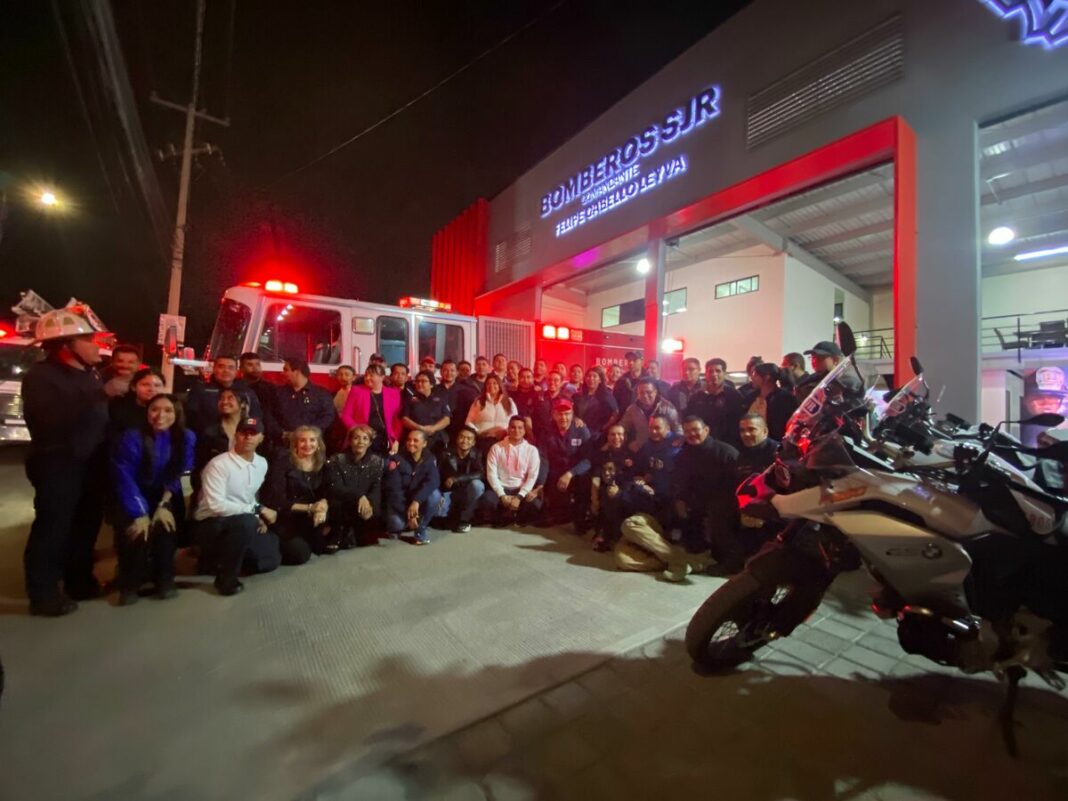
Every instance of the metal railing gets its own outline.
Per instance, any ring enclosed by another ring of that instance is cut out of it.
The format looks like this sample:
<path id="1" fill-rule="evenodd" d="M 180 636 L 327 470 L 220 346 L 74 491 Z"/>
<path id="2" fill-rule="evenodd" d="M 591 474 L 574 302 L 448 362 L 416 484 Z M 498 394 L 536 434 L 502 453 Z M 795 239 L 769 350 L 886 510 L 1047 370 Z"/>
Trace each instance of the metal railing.
<path id="1" fill-rule="evenodd" d="M 981 320 L 981 344 L 983 353 L 990 353 L 1068 347 L 1068 308 L 1034 313 L 985 317 Z"/>
<path id="2" fill-rule="evenodd" d="M 1019 351 L 1055 348 L 1068 348 L 1068 308 L 1032 313 L 983 317 L 980 326 L 980 341 L 982 354 L 998 354 L 1010 351 Z M 894 333 L 893 327 L 854 332 L 857 343 L 857 359 L 876 361 L 893 359 Z"/>
<path id="3" fill-rule="evenodd" d="M 856 358 L 868 361 L 893 360 L 894 328 L 885 328 L 854 332 L 857 345 Z"/>

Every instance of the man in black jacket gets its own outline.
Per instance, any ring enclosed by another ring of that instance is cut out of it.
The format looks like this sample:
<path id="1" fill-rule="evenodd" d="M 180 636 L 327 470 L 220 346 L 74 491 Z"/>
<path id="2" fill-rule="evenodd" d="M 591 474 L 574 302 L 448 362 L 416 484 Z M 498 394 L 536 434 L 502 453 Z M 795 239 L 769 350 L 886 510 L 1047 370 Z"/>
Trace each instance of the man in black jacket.
<path id="1" fill-rule="evenodd" d="M 737 526 L 738 509 L 735 496 L 738 452 L 735 448 L 711 437 L 708 425 L 699 417 L 692 415 L 683 424 L 685 444 L 675 464 L 674 481 L 675 510 L 682 534 L 682 545 L 689 554 L 700 554 L 709 549 L 725 571 L 734 568 L 738 550 L 732 543 Z"/>
<path id="2" fill-rule="evenodd" d="M 645 375 L 643 354 L 632 351 L 628 351 L 625 355 L 627 370 L 614 385 L 613 392 L 618 407 L 621 411 L 626 409 L 636 400 L 636 389 L 638 381 Z"/>
<path id="3" fill-rule="evenodd" d="M 690 414 L 698 416 L 705 421 L 714 438 L 734 446 L 738 444 L 738 422 L 743 414 L 744 406 L 742 395 L 727 381 L 727 365 L 723 359 L 713 358 L 706 362 L 705 385 L 704 389 L 690 397 L 687 410 Z"/>
<path id="4" fill-rule="evenodd" d="M 701 378 L 701 364 L 697 358 L 689 357 L 684 360 L 682 366 L 683 378 L 670 387 L 666 394 L 667 399 L 675 406 L 680 415 L 684 416 L 688 415 L 688 406 L 690 399 L 704 388 Z"/>
<path id="5" fill-rule="evenodd" d="M 273 430 L 278 442 L 285 441 L 296 428 L 303 425 L 317 427 L 324 437 L 337 415 L 330 391 L 311 382 L 309 364 L 302 359 L 291 357 L 283 361 L 283 376 L 286 382 L 277 390 L 273 420 Z"/>
<path id="6" fill-rule="evenodd" d="M 237 361 L 232 355 L 219 355 L 214 358 L 211 379 L 206 382 L 197 382 L 190 391 L 185 406 L 186 421 L 187 427 L 199 437 L 209 425 L 219 420 L 218 397 L 220 389 L 232 388 L 248 410 L 242 416 L 262 419 L 262 408 L 257 396 L 242 379 L 237 378 Z"/>
<path id="7" fill-rule="evenodd" d="M 797 384 L 795 391 L 798 401 L 802 403 L 828 373 L 846 357 L 842 350 L 836 343 L 828 341 L 820 341 L 812 349 L 806 350 L 805 354 L 810 356 L 813 371 Z M 863 394 L 864 387 L 854 371 L 847 369 L 838 379 L 838 383 L 844 393 L 853 396 Z"/>
<path id="8" fill-rule="evenodd" d="M 442 479 L 442 493 L 448 499 L 443 509 L 445 515 L 453 522 L 453 532 L 461 533 L 469 531 L 480 500 L 485 491 L 485 484 L 482 478 L 483 466 L 481 455 L 476 447 L 477 433 L 473 427 L 465 425 L 457 433 L 453 445 L 443 452 L 439 460 L 439 469 Z"/>
<path id="9" fill-rule="evenodd" d="M 47 352 L 47 359 L 31 367 L 22 384 L 24 415 L 32 440 L 25 470 L 34 490 L 34 519 L 24 553 L 25 579 L 31 614 L 52 617 L 69 614 L 77 609 L 76 601 L 98 597 L 102 591 L 93 574 L 94 546 L 102 518 L 107 461 L 105 442 L 108 423 L 108 391 L 118 396 L 126 387 L 118 381 L 104 386 L 94 368 L 102 360 L 94 337 L 105 329 L 87 306 L 72 306 L 45 313 L 37 323 L 36 338 Z"/>
<path id="10" fill-rule="evenodd" d="M 571 518 L 579 535 L 583 534 L 588 526 L 589 488 L 588 474 L 591 466 L 588 456 L 589 428 L 575 425 L 572 402 L 559 399 L 554 405 L 552 413 L 554 422 L 540 448 L 549 466 L 546 484 L 546 498 L 547 504 L 546 521 L 552 526 Z"/>
<path id="11" fill-rule="evenodd" d="M 459 377 L 458 363 L 448 359 L 443 361 L 440 368 L 441 380 L 433 388 L 434 393 L 444 398 L 451 412 L 448 429 L 449 439 L 454 440 L 456 435 L 464 426 L 470 407 L 479 396 L 479 392 L 473 385 Z"/>

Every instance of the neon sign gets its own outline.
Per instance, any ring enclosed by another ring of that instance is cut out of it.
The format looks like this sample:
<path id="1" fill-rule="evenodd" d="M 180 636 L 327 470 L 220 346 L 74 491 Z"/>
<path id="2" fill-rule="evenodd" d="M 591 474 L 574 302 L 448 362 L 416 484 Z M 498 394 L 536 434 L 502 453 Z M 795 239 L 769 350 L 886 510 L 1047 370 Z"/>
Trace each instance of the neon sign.
<path id="1" fill-rule="evenodd" d="M 1025 44 L 1036 44 L 1051 50 L 1068 43 L 1068 0 L 979 0 L 1002 19 L 1017 18 L 1021 26 L 1021 37 Z"/>
<path id="2" fill-rule="evenodd" d="M 718 86 L 710 86 L 670 111 L 658 122 L 652 123 L 640 133 L 633 135 L 598 159 L 568 178 L 542 197 L 540 207 L 540 214 L 543 219 L 577 200 L 586 206 L 629 187 L 640 176 L 639 161 L 653 155 L 661 144 L 669 144 L 683 137 L 710 120 L 719 116 L 720 90 Z"/>

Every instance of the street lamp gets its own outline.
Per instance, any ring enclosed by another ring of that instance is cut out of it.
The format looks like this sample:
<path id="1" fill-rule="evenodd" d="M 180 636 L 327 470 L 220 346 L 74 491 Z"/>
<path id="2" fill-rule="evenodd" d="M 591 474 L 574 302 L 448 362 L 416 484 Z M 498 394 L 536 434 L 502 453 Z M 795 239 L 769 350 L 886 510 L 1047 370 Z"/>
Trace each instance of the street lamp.
<path id="1" fill-rule="evenodd" d="M 46 207 L 56 207 L 60 202 L 54 192 L 50 191 L 43 191 L 39 197 L 39 202 Z"/>

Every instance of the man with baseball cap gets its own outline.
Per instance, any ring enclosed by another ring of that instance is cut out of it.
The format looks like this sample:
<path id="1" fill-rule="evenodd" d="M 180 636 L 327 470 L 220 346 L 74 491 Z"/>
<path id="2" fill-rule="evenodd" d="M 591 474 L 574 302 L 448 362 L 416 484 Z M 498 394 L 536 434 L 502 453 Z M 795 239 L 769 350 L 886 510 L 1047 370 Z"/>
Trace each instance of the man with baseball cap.
<path id="1" fill-rule="evenodd" d="M 591 436 L 588 427 L 575 425 L 572 401 L 565 399 L 558 399 L 553 403 L 552 410 L 553 425 L 549 429 L 543 442 L 539 443 L 549 467 L 546 483 L 546 497 L 547 505 L 545 520 L 551 526 L 570 520 L 574 523 L 577 534 L 583 534 L 588 526 L 589 488 L 588 475 L 591 465 L 588 455 L 588 444 Z"/>
<path id="2" fill-rule="evenodd" d="M 267 527 L 277 521 L 277 512 L 261 507 L 256 497 L 267 473 L 267 461 L 255 452 L 265 436 L 262 421 L 255 417 L 246 417 L 237 425 L 232 449 L 213 458 L 203 469 L 199 500 L 193 517 L 198 521 L 198 541 L 201 546 L 201 569 L 215 574 L 215 586 L 220 595 L 228 596 L 237 594 L 244 588 L 239 578 L 242 571 L 254 573 L 271 572 L 282 562 L 278 537 Z"/>
<path id="3" fill-rule="evenodd" d="M 819 341 L 810 349 L 803 352 L 810 357 L 813 372 L 804 378 L 797 386 L 795 390 L 798 401 L 803 401 L 831 370 L 845 358 L 845 354 L 836 343 L 829 341 Z M 857 376 L 851 372 L 845 372 L 838 380 L 844 390 L 848 393 L 862 392 L 863 388 Z"/>

